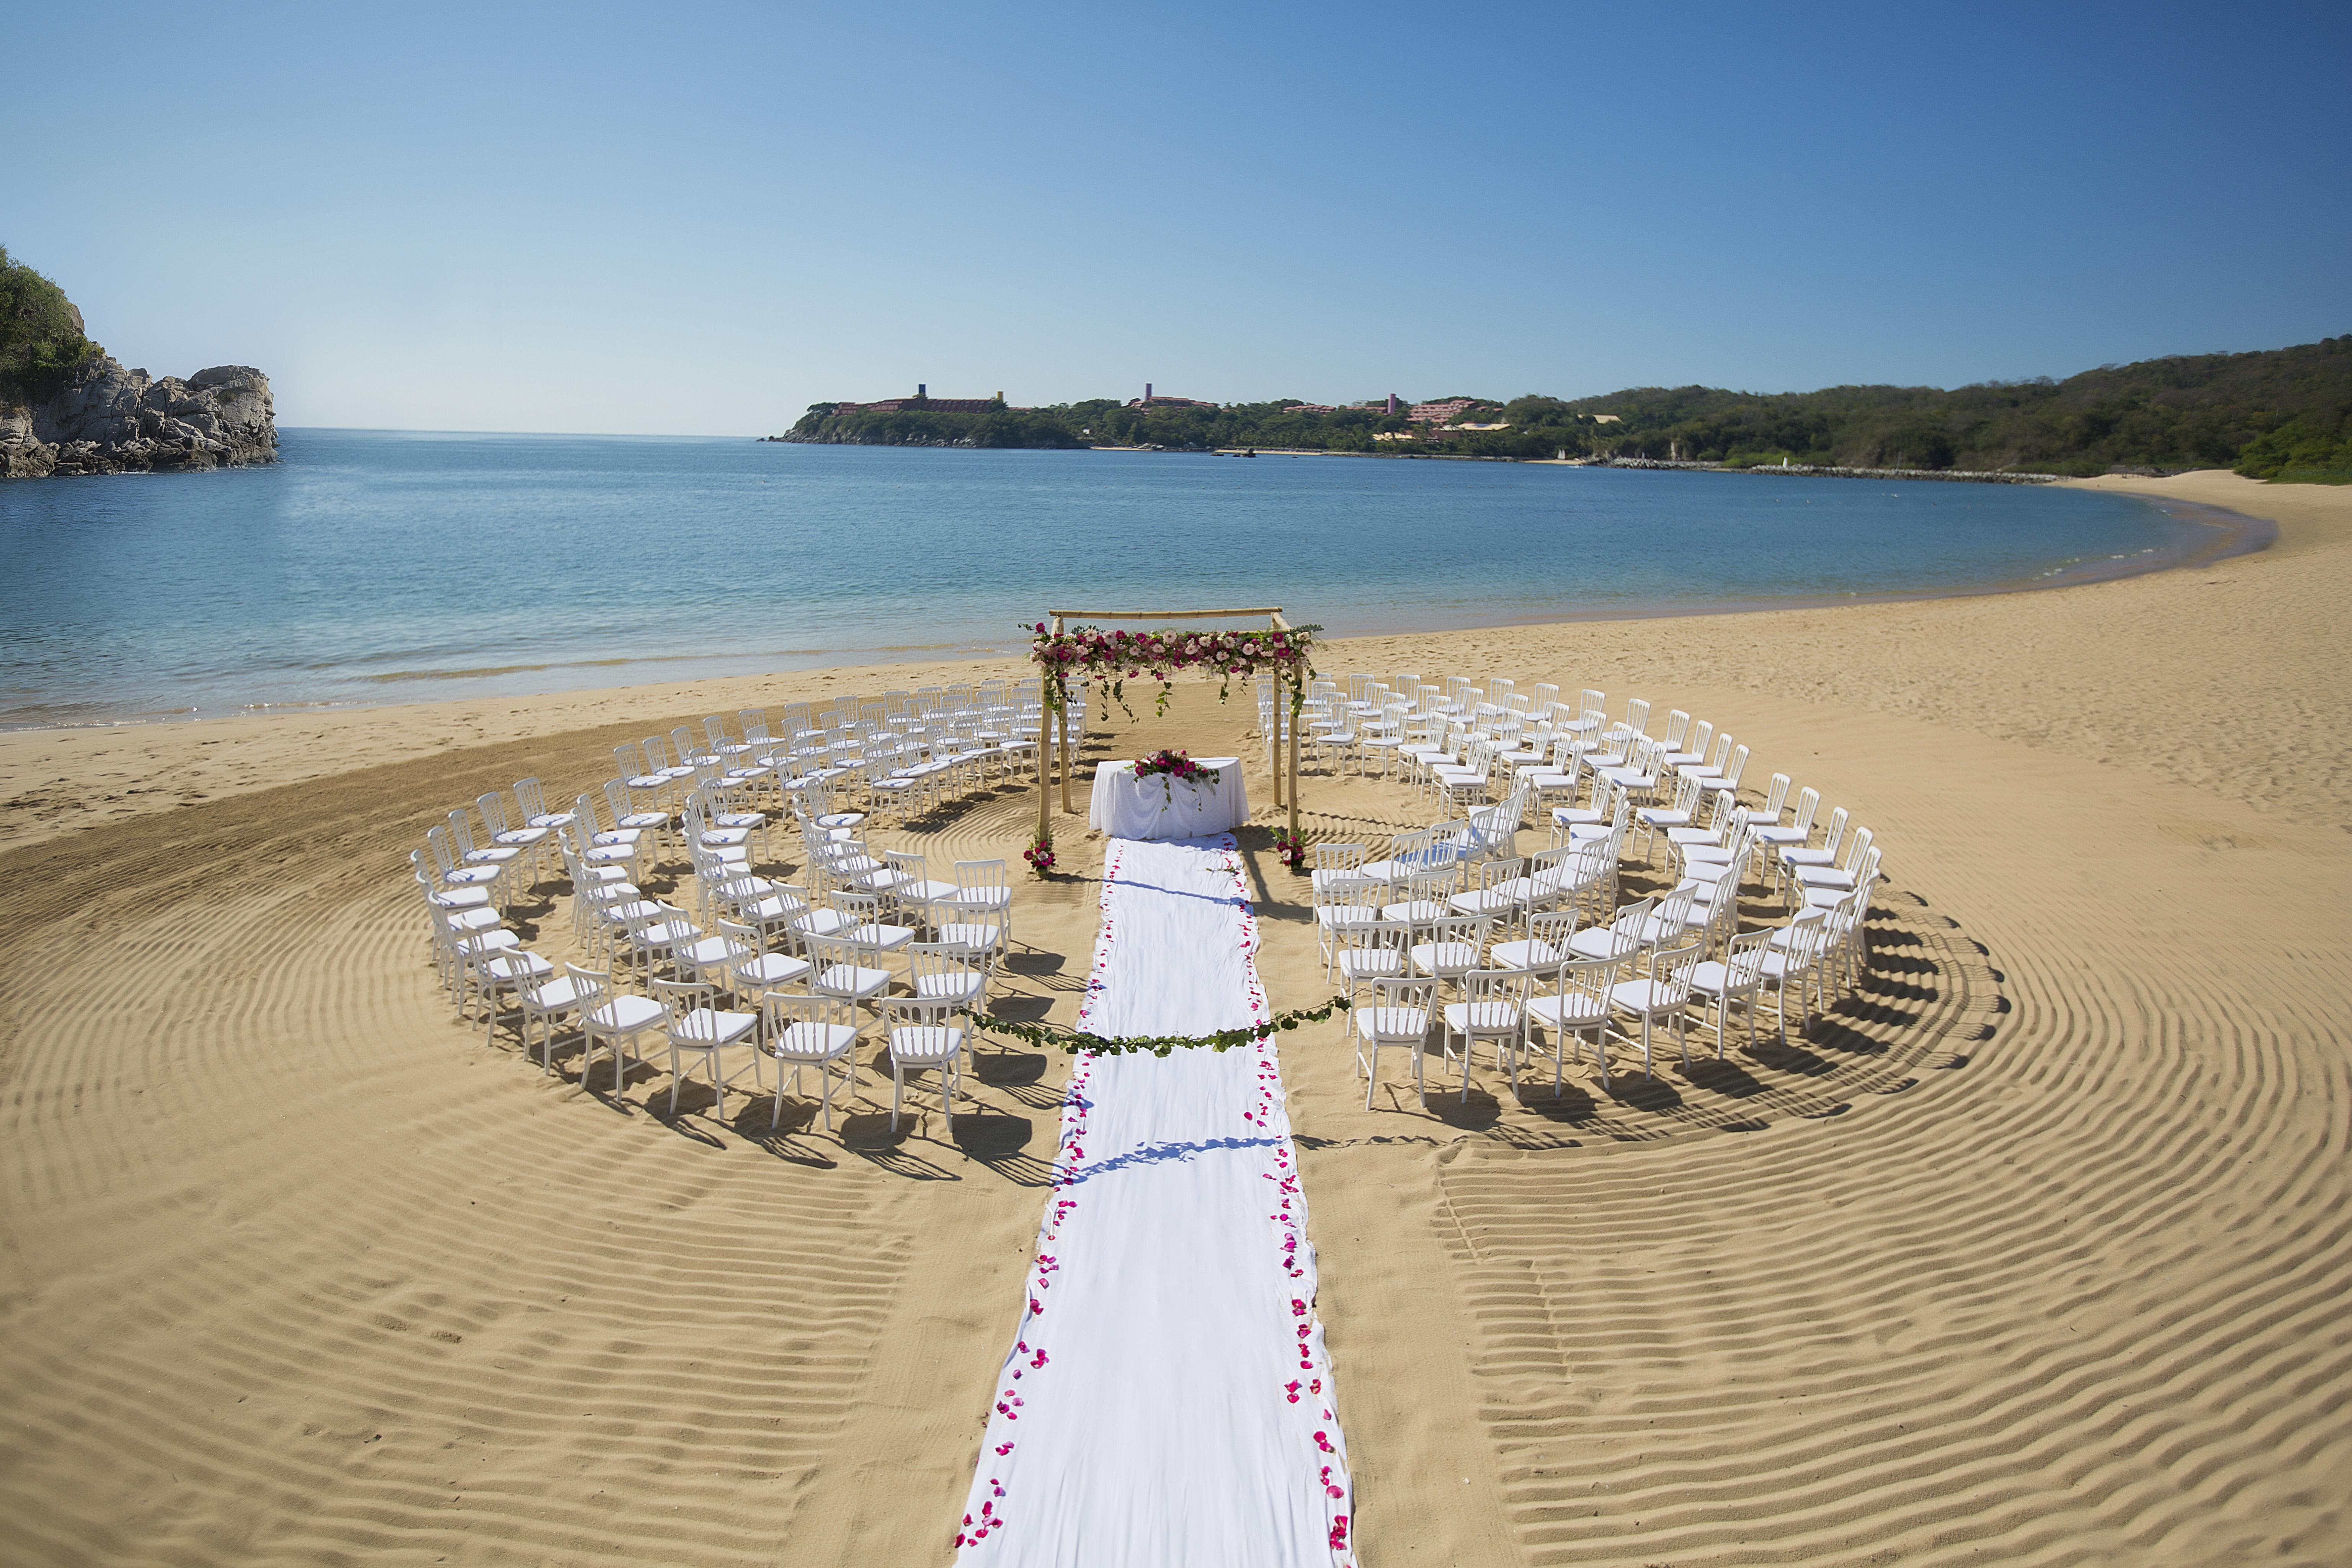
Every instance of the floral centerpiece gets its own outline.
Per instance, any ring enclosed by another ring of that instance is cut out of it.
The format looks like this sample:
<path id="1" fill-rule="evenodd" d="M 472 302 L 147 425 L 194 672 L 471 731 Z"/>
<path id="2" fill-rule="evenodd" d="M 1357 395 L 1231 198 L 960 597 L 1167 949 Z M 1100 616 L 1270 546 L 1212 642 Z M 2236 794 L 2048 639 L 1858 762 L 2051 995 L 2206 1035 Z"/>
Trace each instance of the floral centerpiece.
<path id="1" fill-rule="evenodd" d="M 1163 750 L 1136 760 L 1134 766 L 1135 777 L 1139 781 L 1155 775 L 1164 778 L 1163 790 L 1172 803 L 1172 783 L 1181 779 L 1195 790 L 1214 778 L 1216 772 L 1192 760 L 1184 750 Z"/>

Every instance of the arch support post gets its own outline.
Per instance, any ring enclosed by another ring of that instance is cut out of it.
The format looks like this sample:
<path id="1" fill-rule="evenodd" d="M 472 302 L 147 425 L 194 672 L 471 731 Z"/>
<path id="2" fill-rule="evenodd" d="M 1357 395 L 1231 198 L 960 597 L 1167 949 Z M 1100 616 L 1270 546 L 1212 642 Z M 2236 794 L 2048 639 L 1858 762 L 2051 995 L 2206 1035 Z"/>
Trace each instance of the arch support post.
<path id="1" fill-rule="evenodd" d="M 1283 745 L 1286 728 L 1287 694 L 1277 680 L 1277 694 L 1270 708 L 1271 726 L 1267 740 L 1267 752 L 1273 791 L 1273 804 L 1278 810 L 1286 799 Z"/>
<path id="2" fill-rule="evenodd" d="M 1057 726 L 1059 733 L 1061 811 L 1065 815 L 1072 814 L 1071 787 L 1071 774 L 1074 762 L 1069 737 L 1068 710 L 1066 701 L 1057 711 Z"/>
<path id="3" fill-rule="evenodd" d="M 1034 755 L 1037 779 L 1037 817 L 1036 838 L 1041 842 L 1050 838 L 1050 808 L 1049 791 L 1051 735 L 1049 731 L 1040 733 L 1039 743 Z"/>
<path id="4" fill-rule="evenodd" d="M 1294 841 L 1297 838 L 1300 829 L 1298 770 L 1299 761 L 1299 745 L 1297 726 L 1297 714 L 1294 711 L 1289 729 L 1287 752 L 1289 831 Z"/>

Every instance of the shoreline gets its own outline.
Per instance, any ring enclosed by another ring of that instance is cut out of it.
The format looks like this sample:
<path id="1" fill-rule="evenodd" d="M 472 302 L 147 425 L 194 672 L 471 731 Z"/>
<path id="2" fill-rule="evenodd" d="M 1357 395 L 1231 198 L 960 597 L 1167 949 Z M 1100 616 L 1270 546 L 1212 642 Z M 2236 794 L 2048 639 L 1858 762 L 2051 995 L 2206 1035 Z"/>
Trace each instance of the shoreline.
<path id="1" fill-rule="evenodd" d="M 265 712 L 200 720 L 55 726 L 0 731 L 0 798 L 17 809 L 0 822 L 0 848 L 268 787 L 390 763 L 526 739 L 609 731 L 605 745 L 719 712 L 860 690 L 1027 675 L 1026 647 L 992 656 L 830 667 L 562 691 Z M 1858 700 L 1912 710 L 1937 683 L 1927 675 L 1891 693 L 1884 637 L 1897 637 L 1906 659 L 1926 657 L 1909 643 L 1955 635 L 1950 628 L 2013 624 L 2054 638 L 2072 619 L 2211 593 L 2208 580 L 2244 583 L 2260 563 L 2352 539 L 2352 492 L 2272 487 L 2219 473 L 2199 485 L 2137 479 L 2076 481 L 2178 505 L 2225 509 L 2262 505 L 2271 517 L 2232 510 L 2249 528 L 2208 535 L 2212 546 L 2171 568 L 2033 585 L 2080 590 L 2074 596 L 2021 590 L 1865 601 L 1853 598 L 1811 607 L 1753 606 L 1723 613 L 1509 623 L 1421 632 L 1368 632 L 1326 638 L 1327 668 L 1415 668 L 1414 660 L 1459 658 L 1447 650 L 1517 646 L 1549 650 L 1563 679 L 1615 689 L 1623 679 L 1604 674 L 1647 644 L 1719 649 L 1709 668 L 1733 685 L 1763 679 L 1738 649 L 1799 641 L 1819 660 L 1851 662 L 1837 682 Z M 2116 637 L 2142 637 L 2141 619 L 2175 613 L 2168 608 L 2118 620 Z M 2201 752 L 2206 731 L 2190 728 L 2167 745 Z M 2293 791 L 2333 798 L 2333 783 L 2297 784 Z M 1807 666 L 1794 666 L 1771 679 L 1814 679 Z M 2167 654 L 2160 637 L 2148 644 L 2147 658 Z"/>
<path id="2" fill-rule="evenodd" d="M 1648 600 L 1615 607 L 1540 611 L 1523 616 L 1444 624 L 1367 625 L 1330 633 L 1327 640 L 1459 634 L 1509 627 L 1654 621 L 2001 596 L 2093 584 L 2204 566 L 2273 547 L 2279 534 L 2275 521 L 2178 495 L 2154 492 L 2134 496 L 2209 532 L 2182 545 L 2064 564 L 2031 579 L 1999 579 L 1943 588 L 1904 589 L 1785 597 L 1685 601 Z M 796 666 L 770 664 L 670 680 L 641 680 L 620 686 L 562 686 L 404 700 L 396 697 L 257 703 L 222 711 L 147 711 L 45 722 L 0 722 L 0 737 L 231 722 L 380 711 L 449 703 L 525 701 L 731 681 L 830 677 L 841 671 L 954 666 L 992 667 L 1006 659 L 1026 668 L 1024 650 L 955 647 L 950 645 L 928 649 L 844 649 L 853 662 Z M 674 661 L 714 664 L 750 663 L 762 657 L 714 653 L 672 656 Z M 402 675 L 400 680 L 456 682 L 484 672 Z M 519 667 L 512 673 L 584 668 L 576 662 Z M 2057 487 L 2113 489 L 2098 480 L 2061 480 Z M 1299 453 L 1282 456 L 1375 455 Z"/>
<path id="3" fill-rule="evenodd" d="M 1333 635 L 1331 642 L 1379 637 L 1459 635 L 1494 630 L 1775 614 L 1788 612 L 1999 598 L 2106 584 L 2208 567 L 2220 562 L 2272 549 L 2280 534 L 2277 522 L 2217 505 L 2167 497 L 2180 511 L 2168 513 L 2213 531 L 2200 542 L 2170 552 L 2154 548 L 2130 555 L 2070 564 L 2037 578 L 1937 589 L 1904 590 L 1784 599 L 1645 604 L 1623 609 L 1482 621 L 1474 625 L 1353 630 Z"/>

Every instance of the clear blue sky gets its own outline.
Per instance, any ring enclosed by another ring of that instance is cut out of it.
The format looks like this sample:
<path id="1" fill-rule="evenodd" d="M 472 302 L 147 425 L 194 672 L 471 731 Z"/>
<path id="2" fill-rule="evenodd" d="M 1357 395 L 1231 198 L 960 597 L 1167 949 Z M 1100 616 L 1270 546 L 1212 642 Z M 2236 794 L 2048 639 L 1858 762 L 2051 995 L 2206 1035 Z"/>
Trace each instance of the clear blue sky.
<path id="1" fill-rule="evenodd" d="M 1159 390 L 1216 399 L 1559 393 L 1694 383 L 1775 391 L 1853 382 L 1957 384 L 2175 353 L 2282 346 L 2352 330 L 2352 5 L 2188 6 L 1097 5 L 9 7 L 0 63 L 0 243 L 65 286 L 110 351 L 161 374 L 247 362 L 270 374 L 285 425 L 750 435 L 781 430 L 817 398 L 1006 394 L 1017 405 Z"/>

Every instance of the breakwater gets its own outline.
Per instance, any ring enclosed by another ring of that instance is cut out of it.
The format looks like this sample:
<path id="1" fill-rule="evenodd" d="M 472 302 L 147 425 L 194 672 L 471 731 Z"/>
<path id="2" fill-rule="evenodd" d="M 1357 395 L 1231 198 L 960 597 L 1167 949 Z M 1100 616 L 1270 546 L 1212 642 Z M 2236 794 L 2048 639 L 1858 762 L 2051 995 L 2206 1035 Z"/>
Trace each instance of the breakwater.
<path id="1" fill-rule="evenodd" d="M 1585 466 L 1599 468 L 1709 471 L 1791 476 L 2011 484 L 2043 484 L 2056 481 L 2064 476 L 2033 472 L 1864 468 L 1832 466 L 1783 465 L 1736 467 L 1718 462 L 1640 458 L 1599 458 Z"/>
<path id="2" fill-rule="evenodd" d="M 1775 466 L 1730 470 L 1743 473 L 1838 478 L 1879 479 L 2001 484 L 2043 484 L 2056 481 L 2063 476 L 2045 473 L 1947 469 L 1877 468 L 1797 466 Z"/>

